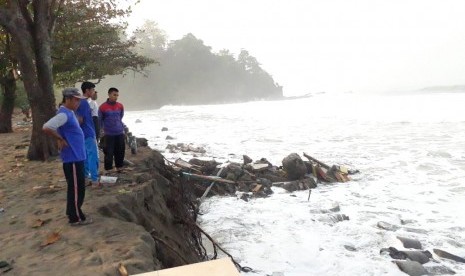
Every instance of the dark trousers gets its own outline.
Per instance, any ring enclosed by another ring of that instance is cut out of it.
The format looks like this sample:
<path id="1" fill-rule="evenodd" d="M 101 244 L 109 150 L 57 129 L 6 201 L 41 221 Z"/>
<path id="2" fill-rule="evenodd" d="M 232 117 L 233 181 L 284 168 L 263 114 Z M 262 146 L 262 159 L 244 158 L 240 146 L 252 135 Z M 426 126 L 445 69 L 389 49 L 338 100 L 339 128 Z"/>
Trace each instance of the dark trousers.
<path id="1" fill-rule="evenodd" d="M 66 214 L 68 217 L 70 223 L 87 220 L 85 216 L 81 209 L 85 196 L 85 180 L 84 161 L 77 162 L 63 163 L 63 169 L 67 183 L 67 199 Z"/>
<path id="2" fill-rule="evenodd" d="M 104 138 L 104 166 L 105 170 L 111 170 L 113 167 L 113 158 L 114 160 L 115 166 L 117 169 L 123 167 L 123 163 L 125 155 L 125 138 L 124 133 L 120 135 L 105 135 Z"/>

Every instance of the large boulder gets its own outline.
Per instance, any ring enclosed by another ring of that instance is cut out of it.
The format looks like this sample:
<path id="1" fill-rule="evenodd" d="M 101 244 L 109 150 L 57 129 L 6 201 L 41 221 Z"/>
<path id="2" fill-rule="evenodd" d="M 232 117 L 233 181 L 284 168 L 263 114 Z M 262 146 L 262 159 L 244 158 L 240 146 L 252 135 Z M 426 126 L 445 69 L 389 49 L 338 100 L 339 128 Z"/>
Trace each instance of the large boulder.
<path id="1" fill-rule="evenodd" d="M 291 154 L 284 158 L 282 162 L 283 164 L 283 168 L 286 172 L 289 180 L 295 180 L 302 179 L 305 175 L 307 172 L 307 168 L 304 162 L 301 158 L 297 153 L 291 153 Z"/>

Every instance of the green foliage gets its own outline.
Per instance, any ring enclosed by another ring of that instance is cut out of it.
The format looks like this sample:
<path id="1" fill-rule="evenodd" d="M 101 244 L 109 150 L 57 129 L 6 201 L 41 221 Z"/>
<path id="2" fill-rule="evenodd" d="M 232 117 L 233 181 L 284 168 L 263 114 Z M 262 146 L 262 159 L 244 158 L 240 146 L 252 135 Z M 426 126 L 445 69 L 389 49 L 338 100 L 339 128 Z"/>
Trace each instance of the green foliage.
<path id="1" fill-rule="evenodd" d="M 106 75 L 122 74 L 127 69 L 139 72 L 154 60 L 135 53 L 134 48 L 136 44 L 135 38 L 127 39 L 125 33 L 127 25 L 122 19 L 130 13 L 130 9 L 120 9 L 114 1 L 74 1 L 68 0 L 60 11 L 57 17 L 52 53 L 55 83 L 60 86 L 72 86 L 77 82 L 85 80 L 100 80 Z"/>
<path id="2" fill-rule="evenodd" d="M 251 100 L 282 97 L 282 88 L 274 82 L 273 78 L 265 71 L 261 67 L 257 59 L 243 49 L 237 59 L 227 50 L 222 50 L 218 53 L 213 53 L 211 47 L 204 45 L 203 41 L 190 34 L 185 35 L 182 39 L 173 41 L 166 45 L 163 31 L 159 30 L 157 25 L 152 22 L 147 26 L 151 26 L 148 32 L 135 33 L 136 40 L 142 44 L 138 51 L 143 51 L 145 55 L 156 58 L 161 64 L 148 67 L 146 78 L 140 75 L 121 77 L 112 77 L 102 80 L 102 86 L 115 86 L 131 94 L 131 97 L 125 97 L 125 93 L 120 93 L 122 100 L 128 108 L 153 108 L 168 104 L 202 104 L 238 102 Z"/>

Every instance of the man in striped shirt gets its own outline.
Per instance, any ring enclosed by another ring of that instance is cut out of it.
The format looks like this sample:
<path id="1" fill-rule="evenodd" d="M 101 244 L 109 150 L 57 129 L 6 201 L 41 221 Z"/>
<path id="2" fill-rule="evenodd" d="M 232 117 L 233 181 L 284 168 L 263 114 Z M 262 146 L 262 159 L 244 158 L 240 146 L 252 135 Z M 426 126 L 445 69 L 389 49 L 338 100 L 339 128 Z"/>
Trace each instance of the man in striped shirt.
<path id="1" fill-rule="evenodd" d="M 122 120 L 124 113 L 124 107 L 121 103 L 117 102 L 119 95 L 119 90 L 113 87 L 108 90 L 108 97 L 107 101 L 100 105 L 98 114 L 99 114 L 100 125 L 103 129 L 104 135 L 103 139 L 104 141 L 104 169 L 109 173 L 113 168 L 113 158 L 117 172 L 122 172 L 125 153 L 125 131 L 124 133 L 125 126 Z"/>

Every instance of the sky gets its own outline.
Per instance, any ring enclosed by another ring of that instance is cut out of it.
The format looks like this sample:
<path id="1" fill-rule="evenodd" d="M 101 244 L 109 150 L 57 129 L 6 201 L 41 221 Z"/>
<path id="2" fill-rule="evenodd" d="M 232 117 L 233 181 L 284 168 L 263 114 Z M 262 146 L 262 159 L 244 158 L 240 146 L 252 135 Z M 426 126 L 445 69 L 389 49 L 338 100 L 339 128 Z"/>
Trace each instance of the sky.
<path id="1" fill-rule="evenodd" d="M 288 96 L 322 92 L 374 92 L 401 91 L 441 85 L 465 85 L 465 6 L 465 1 L 459 0 L 312 0 L 172 0 L 168 1 L 154 0 L 141 0 L 129 21 L 132 26 L 140 26 L 147 18 L 154 21 L 167 33 L 169 41 L 179 39 L 190 32 L 216 52 L 225 48 L 236 54 L 245 49 L 260 62 L 262 66 L 283 88 L 284 94 Z"/>

